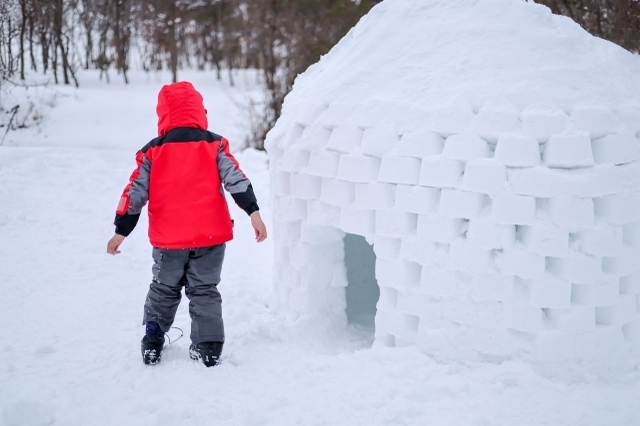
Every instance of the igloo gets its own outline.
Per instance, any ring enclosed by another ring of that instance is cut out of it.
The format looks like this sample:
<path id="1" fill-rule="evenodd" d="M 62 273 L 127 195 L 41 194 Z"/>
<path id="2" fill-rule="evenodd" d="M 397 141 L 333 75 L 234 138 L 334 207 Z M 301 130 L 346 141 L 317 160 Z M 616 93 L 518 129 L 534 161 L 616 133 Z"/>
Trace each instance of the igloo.
<path id="1" fill-rule="evenodd" d="M 282 116 L 267 138 L 272 180 L 275 245 L 275 289 L 280 310 L 317 328 L 342 327 L 346 324 L 349 246 L 344 237 L 357 236 L 373 247 L 375 258 L 350 274 L 374 273 L 379 292 L 374 303 L 376 345 L 398 346 L 415 345 L 439 359 L 510 358 L 548 361 L 594 359 L 632 353 L 640 338 L 640 59 L 622 48 L 589 35 L 570 19 L 553 15 L 545 6 L 519 0 L 388 0 L 375 7 L 331 52 L 299 77 L 284 104 Z M 371 294 L 354 294 L 351 299 L 371 299 Z"/>

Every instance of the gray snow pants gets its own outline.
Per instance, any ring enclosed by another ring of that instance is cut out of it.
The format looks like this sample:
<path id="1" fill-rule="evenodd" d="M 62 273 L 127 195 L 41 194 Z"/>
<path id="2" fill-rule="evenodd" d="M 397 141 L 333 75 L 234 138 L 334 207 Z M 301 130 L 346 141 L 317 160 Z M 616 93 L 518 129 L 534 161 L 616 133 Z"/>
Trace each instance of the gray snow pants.
<path id="1" fill-rule="evenodd" d="M 167 249 L 153 248 L 153 254 L 154 264 L 152 268 L 153 278 L 145 303 L 144 310 L 143 324 L 152 321 L 157 322 L 162 330 L 167 332 L 173 323 L 180 300 L 182 287 L 185 287 L 185 294 L 190 299 L 189 312 L 192 320 L 191 327 L 191 339 L 194 344 L 205 342 L 224 342 L 224 329 L 221 308 L 221 296 L 217 288 L 220 278 L 225 249 L 225 244 L 192 249 Z"/>

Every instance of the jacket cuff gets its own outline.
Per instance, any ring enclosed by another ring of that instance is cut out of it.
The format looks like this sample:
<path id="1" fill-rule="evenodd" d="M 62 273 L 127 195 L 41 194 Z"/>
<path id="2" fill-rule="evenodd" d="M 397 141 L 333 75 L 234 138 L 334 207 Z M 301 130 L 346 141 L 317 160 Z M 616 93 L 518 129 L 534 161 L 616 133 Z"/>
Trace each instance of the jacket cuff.
<path id="1" fill-rule="evenodd" d="M 242 209 L 249 215 L 256 211 L 260 210 L 251 184 L 250 184 L 244 192 L 230 194 L 237 205 Z"/>
<path id="2" fill-rule="evenodd" d="M 126 213 L 123 215 L 116 215 L 114 222 L 116 228 L 114 233 L 127 237 L 131 233 L 137 224 L 140 214 L 131 215 L 131 214 Z"/>

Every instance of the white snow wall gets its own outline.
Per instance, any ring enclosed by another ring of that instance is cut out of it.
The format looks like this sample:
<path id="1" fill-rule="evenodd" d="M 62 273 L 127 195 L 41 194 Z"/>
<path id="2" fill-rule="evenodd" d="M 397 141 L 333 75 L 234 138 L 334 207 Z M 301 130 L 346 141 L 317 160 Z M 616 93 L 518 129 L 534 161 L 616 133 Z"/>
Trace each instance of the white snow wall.
<path id="1" fill-rule="evenodd" d="M 564 91 L 543 90 L 537 100 L 533 90 L 504 92 L 505 80 L 490 83 L 487 70 L 482 70 L 483 90 L 494 85 L 495 97 L 480 93 L 465 101 L 465 91 L 450 87 L 452 102 L 441 102 L 443 87 L 428 80 L 426 88 L 438 87 L 438 98 L 425 97 L 422 106 L 416 100 L 361 98 L 364 78 L 374 78 L 364 71 L 353 79 L 331 71 L 339 65 L 340 73 L 348 67 L 343 51 L 362 46 L 377 22 L 366 22 L 299 80 L 286 101 L 283 115 L 266 142 L 271 164 L 276 244 L 275 282 L 281 309 L 320 328 L 345 325 L 344 233 L 363 235 L 374 247 L 380 296 L 376 318 L 376 343 L 393 346 L 416 345 L 442 359 L 515 358 L 546 360 L 589 360 L 627 353 L 640 339 L 640 112 L 637 103 L 588 102 L 590 87 L 580 87 L 579 98 L 552 99 Z M 522 2 L 483 0 L 456 3 L 450 8 L 486 8 L 495 11 L 496 24 L 527 28 L 522 22 L 509 23 L 509 12 L 535 6 Z M 375 7 L 377 19 L 390 9 L 397 16 L 403 4 L 415 15 L 419 2 L 398 0 Z M 322 95 L 322 81 L 344 84 L 336 101 Z M 571 74 L 556 72 L 553 85 L 571 87 Z M 387 91 L 384 79 L 371 86 L 371 92 Z M 594 99 L 606 99 L 602 87 L 594 87 Z M 420 81 L 408 68 L 403 70 L 413 85 Z M 516 35 L 495 37 L 515 44 Z M 441 74 L 451 78 L 446 63 L 441 63 Z M 349 82 L 361 86 L 351 97 Z M 489 21 L 473 23 L 484 28 L 493 28 Z M 571 37 L 586 37 L 571 27 Z M 431 1 L 444 9 L 450 2 Z M 444 17 L 431 17 L 434 26 Z M 500 51 L 498 41 L 489 48 Z M 416 97 L 427 95 L 416 88 Z M 370 71 L 376 64 L 363 64 Z"/>

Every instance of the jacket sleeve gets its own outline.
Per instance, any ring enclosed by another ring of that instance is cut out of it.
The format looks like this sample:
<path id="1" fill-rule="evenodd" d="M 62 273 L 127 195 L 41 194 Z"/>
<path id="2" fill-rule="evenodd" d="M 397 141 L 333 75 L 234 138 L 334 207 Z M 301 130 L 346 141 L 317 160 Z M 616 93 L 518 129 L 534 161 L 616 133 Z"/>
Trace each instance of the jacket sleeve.
<path id="1" fill-rule="evenodd" d="M 217 158 L 217 164 L 221 180 L 225 188 L 231 195 L 237 205 L 249 215 L 259 210 L 259 207 L 250 181 L 241 170 L 237 161 L 230 152 L 228 140 L 222 137 Z"/>
<path id="2" fill-rule="evenodd" d="M 137 166 L 131 175 L 129 183 L 125 188 L 118 204 L 114 223 L 116 228 L 115 230 L 116 234 L 127 236 L 132 232 L 138 222 L 141 211 L 148 200 L 149 192 L 149 183 L 151 167 L 151 163 L 141 150 L 136 155 L 136 160 Z"/>

